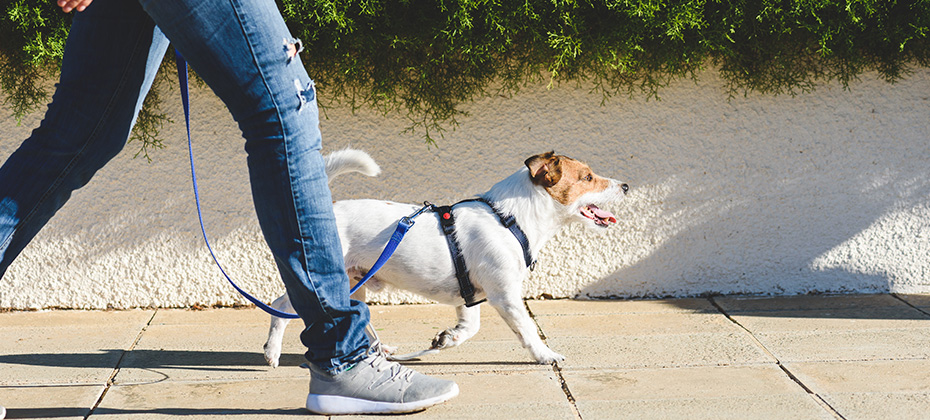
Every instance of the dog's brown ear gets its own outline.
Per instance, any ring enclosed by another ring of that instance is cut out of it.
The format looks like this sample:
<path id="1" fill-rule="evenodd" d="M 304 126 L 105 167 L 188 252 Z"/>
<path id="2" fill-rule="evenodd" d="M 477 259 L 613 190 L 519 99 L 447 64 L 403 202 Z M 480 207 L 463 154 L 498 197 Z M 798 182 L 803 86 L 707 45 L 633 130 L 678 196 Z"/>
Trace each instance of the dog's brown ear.
<path id="1" fill-rule="evenodd" d="M 546 153 L 535 155 L 527 159 L 525 163 L 530 172 L 530 176 L 535 184 L 548 188 L 558 183 L 561 177 L 561 167 L 559 157 L 554 155 L 553 150 Z"/>

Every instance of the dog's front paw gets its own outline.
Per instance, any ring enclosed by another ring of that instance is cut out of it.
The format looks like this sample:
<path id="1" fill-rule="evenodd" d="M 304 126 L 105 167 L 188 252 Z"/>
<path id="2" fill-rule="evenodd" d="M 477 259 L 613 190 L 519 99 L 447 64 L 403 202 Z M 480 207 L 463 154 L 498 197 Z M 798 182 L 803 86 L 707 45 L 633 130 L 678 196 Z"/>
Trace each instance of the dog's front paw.
<path id="1" fill-rule="evenodd" d="M 266 361 L 270 366 L 274 368 L 278 367 L 281 353 L 281 349 L 280 344 L 276 345 L 270 341 L 264 345 L 264 356 Z"/>
<path id="2" fill-rule="evenodd" d="M 553 351 L 549 349 L 545 350 L 533 355 L 539 364 L 552 364 L 566 360 L 564 356 Z"/>

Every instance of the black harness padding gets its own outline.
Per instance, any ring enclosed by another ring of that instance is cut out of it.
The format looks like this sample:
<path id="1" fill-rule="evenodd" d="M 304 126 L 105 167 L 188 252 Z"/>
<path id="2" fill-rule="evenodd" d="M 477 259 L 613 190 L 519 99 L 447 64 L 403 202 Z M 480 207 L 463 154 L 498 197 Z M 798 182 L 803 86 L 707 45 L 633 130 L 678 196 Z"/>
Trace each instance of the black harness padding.
<path id="1" fill-rule="evenodd" d="M 488 200 L 480 196 L 479 198 L 465 201 L 477 201 L 482 202 L 489 206 L 499 219 L 502 225 L 510 230 L 519 242 L 522 248 L 526 266 L 532 270 L 534 269 L 536 260 L 532 256 L 528 240 L 524 232 L 517 223 L 515 218 L 512 214 L 504 215 Z"/>
<path id="2" fill-rule="evenodd" d="M 475 295 L 476 291 L 473 284 L 470 279 L 464 257 L 458 242 L 454 234 L 455 230 L 455 220 L 452 210 L 454 205 L 450 206 L 435 206 L 434 209 L 439 217 L 440 225 L 447 242 L 453 261 L 455 269 L 455 274 L 458 281 L 461 295 L 465 302 L 466 308 L 477 305 L 487 300 L 475 301 Z"/>
<path id="3" fill-rule="evenodd" d="M 489 206 L 502 223 L 519 241 L 523 250 L 524 257 L 527 267 L 533 270 L 535 263 L 530 251 L 528 239 L 517 223 L 514 215 L 502 215 L 490 201 L 484 198 L 477 198 L 461 201 L 450 206 L 433 206 L 432 210 L 436 212 L 439 218 L 440 226 L 447 241 L 454 264 L 456 277 L 458 281 L 461 295 L 465 302 L 466 307 L 475 306 L 487 300 L 475 301 L 476 290 L 470 278 L 463 254 L 455 234 L 455 218 L 452 211 L 454 206 L 466 202 L 481 202 Z"/>

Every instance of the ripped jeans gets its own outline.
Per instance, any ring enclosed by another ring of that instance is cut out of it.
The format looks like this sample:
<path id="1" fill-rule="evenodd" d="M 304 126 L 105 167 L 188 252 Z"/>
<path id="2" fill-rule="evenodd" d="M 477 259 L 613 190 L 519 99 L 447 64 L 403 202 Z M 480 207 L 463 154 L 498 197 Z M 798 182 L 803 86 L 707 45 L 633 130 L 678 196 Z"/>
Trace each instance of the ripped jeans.
<path id="1" fill-rule="evenodd" d="M 62 64 L 61 78 L 41 126 L 0 166 L 0 275 L 69 197 L 122 149 L 170 42 L 224 102 L 244 135 L 254 205 L 264 237 L 272 253 L 292 303 L 306 325 L 300 339 L 307 347 L 306 359 L 333 374 L 346 369 L 363 357 L 370 344 L 364 331 L 370 318 L 366 304 L 349 299 L 349 287 L 322 158 L 318 111 L 313 84 L 297 55 L 299 44 L 292 38 L 273 0 L 95 0 L 86 10 L 75 14 Z"/>

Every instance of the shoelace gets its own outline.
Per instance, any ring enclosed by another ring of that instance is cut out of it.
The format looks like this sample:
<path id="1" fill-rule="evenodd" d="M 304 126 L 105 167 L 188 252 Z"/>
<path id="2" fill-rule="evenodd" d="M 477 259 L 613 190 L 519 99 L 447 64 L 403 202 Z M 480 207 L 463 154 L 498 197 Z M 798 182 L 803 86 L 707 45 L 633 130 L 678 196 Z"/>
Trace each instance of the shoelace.
<path id="1" fill-rule="evenodd" d="M 373 389 L 389 383 L 393 383 L 399 380 L 403 381 L 407 383 L 412 383 L 412 377 L 416 372 L 398 363 L 387 360 L 387 359 L 380 347 L 380 343 L 376 343 L 372 345 L 373 355 L 369 363 L 378 372 L 382 372 L 386 370 L 390 370 L 391 374 L 386 380 L 373 383 L 368 388 Z"/>

